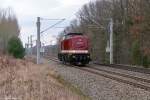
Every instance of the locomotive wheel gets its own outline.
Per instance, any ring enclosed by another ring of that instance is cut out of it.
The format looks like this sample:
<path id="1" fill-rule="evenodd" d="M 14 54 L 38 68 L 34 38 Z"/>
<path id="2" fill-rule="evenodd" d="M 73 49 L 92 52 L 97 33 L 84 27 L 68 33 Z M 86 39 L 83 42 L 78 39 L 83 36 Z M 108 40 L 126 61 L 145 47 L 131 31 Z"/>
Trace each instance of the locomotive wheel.
<path id="1" fill-rule="evenodd" d="M 79 65 L 79 62 L 72 62 L 71 64 L 76 66 L 83 67 L 87 64 L 81 62 Z"/>
<path id="2" fill-rule="evenodd" d="M 62 63 L 65 64 L 66 64 L 66 61 L 64 56 L 62 56 Z"/>
<path id="3" fill-rule="evenodd" d="M 84 67 L 86 64 L 82 62 L 78 65 L 81 67 Z"/>

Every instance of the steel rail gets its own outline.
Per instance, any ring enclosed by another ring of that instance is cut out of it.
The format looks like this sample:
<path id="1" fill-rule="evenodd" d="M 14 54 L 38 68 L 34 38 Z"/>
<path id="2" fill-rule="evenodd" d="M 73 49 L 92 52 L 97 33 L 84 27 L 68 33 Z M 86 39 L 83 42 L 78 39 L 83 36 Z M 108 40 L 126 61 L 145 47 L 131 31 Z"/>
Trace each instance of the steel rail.
<path id="1" fill-rule="evenodd" d="M 150 86 L 145 85 L 140 83 L 136 83 L 132 81 L 126 80 L 121 78 L 115 77 L 107 74 L 99 73 L 101 72 L 94 71 L 90 69 L 79 68 L 77 68 L 82 70 L 85 71 L 92 73 L 96 75 L 99 75 L 104 77 L 107 78 L 120 82 L 128 84 L 133 86 L 137 88 L 143 89 L 147 91 L 150 91 Z"/>
<path id="2" fill-rule="evenodd" d="M 97 67 L 88 67 L 99 71 L 101 71 L 112 74 L 117 75 L 124 77 L 131 78 L 135 80 L 141 81 L 145 82 L 150 83 L 150 80 L 148 79 L 135 76 L 121 73 L 118 72 L 105 70 Z"/>
<path id="3" fill-rule="evenodd" d="M 150 74 L 150 69 L 147 68 L 135 67 L 127 65 L 115 64 L 102 64 L 94 62 L 93 64 L 100 65 L 102 66 L 115 68 L 120 69 L 131 71 L 142 73 L 146 74 Z"/>

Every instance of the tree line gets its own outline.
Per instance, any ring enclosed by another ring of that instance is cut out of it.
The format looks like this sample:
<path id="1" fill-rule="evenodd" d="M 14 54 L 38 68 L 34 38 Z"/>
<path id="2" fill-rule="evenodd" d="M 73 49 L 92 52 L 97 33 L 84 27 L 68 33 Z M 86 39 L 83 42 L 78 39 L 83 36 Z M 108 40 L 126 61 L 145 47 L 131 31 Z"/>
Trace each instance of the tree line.
<path id="1" fill-rule="evenodd" d="M 77 18 L 72 21 L 69 26 L 65 28 L 64 32 L 62 32 L 60 36 L 61 36 L 66 33 L 71 32 L 81 32 L 89 36 L 91 44 L 90 45 L 91 49 L 90 50 L 92 58 L 92 59 L 97 61 L 101 63 L 109 63 L 109 54 L 110 53 L 106 52 L 106 48 L 109 44 L 109 24 L 110 18 L 112 18 L 114 22 L 114 28 L 113 26 L 114 32 L 113 40 L 114 46 L 113 44 L 114 52 L 114 63 L 119 64 L 128 64 L 149 66 L 150 62 L 150 1 L 148 0 L 97 0 L 84 5 L 76 14 Z"/>
<path id="2" fill-rule="evenodd" d="M 6 8 L 8 9 L 0 9 L 0 53 L 7 54 L 5 53 L 9 54 L 8 53 L 18 58 L 18 57 L 21 58 L 24 56 L 24 51 L 22 43 L 20 39 L 19 38 L 20 29 L 17 18 L 14 13 L 12 9 L 10 8 Z"/>

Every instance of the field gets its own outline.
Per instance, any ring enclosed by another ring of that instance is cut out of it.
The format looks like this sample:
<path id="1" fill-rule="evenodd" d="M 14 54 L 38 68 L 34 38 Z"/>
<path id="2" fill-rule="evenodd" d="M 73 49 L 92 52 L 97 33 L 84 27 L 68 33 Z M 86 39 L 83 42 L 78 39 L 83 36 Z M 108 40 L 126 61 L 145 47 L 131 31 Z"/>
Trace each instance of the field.
<path id="1" fill-rule="evenodd" d="M 37 65 L 33 63 L 33 59 L 29 58 L 23 60 L 15 59 L 11 57 L 5 56 L 1 56 L 0 59 L 0 100 L 2 99 L 3 100 L 7 99 L 12 100 L 82 100 L 87 99 L 79 90 L 73 87 L 68 83 L 64 81 L 61 77 L 57 75 L 57 73 L 52 70 L 54 69 L 50 69 L 49 65 L 47 64 L 45 64 Z"/>

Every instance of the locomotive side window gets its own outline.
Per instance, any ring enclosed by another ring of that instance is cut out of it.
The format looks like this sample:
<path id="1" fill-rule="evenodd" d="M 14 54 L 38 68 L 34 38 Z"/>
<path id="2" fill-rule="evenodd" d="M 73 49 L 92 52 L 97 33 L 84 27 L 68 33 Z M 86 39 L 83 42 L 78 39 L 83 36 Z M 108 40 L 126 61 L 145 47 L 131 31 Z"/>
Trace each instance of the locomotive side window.
<path id="1" fill-rule="evenodd" d="M 63 35 L 62 40 L 65 40 L 65 36 L 64 37 Z"/>
<path id="2" fill-rule="evenodd" d="M 70 39 L 71 36 L 70 35 L 66 35 L 66 38 L 64 39 Z"/>
<path id="3" fill-rule="evenodd" d="M 67 35 L 63 36 L 62 40 L 70 39 L 71 36 L 70 35 Z"/>

